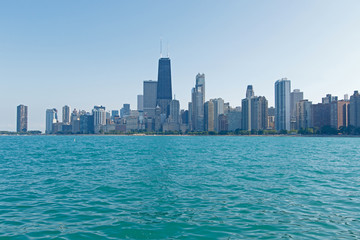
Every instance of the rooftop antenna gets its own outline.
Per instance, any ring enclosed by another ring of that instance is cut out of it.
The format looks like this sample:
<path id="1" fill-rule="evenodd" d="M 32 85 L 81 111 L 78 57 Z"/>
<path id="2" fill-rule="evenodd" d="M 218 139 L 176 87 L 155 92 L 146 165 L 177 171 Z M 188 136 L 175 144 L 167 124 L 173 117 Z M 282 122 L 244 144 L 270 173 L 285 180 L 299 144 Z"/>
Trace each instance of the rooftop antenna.
<path id="1" fill-rule="evenodd" d="M 160 58 L 162 58 L 162 38 L 160 38 Z"/>
<path id="2" fill-rule="evenodd" d="M 174 93 L 174 100 L 176 100 L 176 95 Z"/>

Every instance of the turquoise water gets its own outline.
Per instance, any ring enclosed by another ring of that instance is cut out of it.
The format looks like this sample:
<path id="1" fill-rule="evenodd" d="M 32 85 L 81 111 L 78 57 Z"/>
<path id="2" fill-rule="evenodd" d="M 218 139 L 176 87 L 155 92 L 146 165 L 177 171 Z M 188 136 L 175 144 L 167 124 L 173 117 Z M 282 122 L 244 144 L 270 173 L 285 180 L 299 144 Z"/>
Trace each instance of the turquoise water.
<path id="1" fill-rule="evenodd" d="M 0 144 L 0 238 L 19 239 L 166 239 L 316 239 L 360 239 L 360 138 L 354 138 L 246 137 L 104 136 L 1 136 Z"/>

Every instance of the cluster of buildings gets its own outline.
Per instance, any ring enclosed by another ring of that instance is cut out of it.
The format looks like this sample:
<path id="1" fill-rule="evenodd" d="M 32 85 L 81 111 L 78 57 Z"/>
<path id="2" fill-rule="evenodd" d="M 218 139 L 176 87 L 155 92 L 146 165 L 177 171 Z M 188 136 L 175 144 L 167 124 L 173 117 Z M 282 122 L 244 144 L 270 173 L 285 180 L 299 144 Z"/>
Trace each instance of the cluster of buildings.
<path id="1" fill-rule="evenodd" d="M 357 90 L 349 99 L 346 94 L 342 100 L 329 94 L 324 97 L 321 103 L 315 104 L 303 98 L 303 93 L 298 89 L 291 90 L 291 81 L 285 78 L 275 81 L 275 107 L 269 107 L 265 96 L 256 96 L 252 85 L 247 86 L 245 97 L 241 102 L 241 106 L 231 107 L 229 103 L 220 98 L 205 100 L 205 74 L 196 74 L 195 84 L 191 92 L 191 98 L 187 110 L 181 109 L 179 101 L 173 98 L 171 79 L 171 62 L 169 57 L 159 59 L 157 81 L 149 80 L 143 82 L 143 94 L 137 96 L 137 110 L 132 110 L 129 104 L 124 104 L 120 110 L 109 111 L 103 106 L 95 106 L 90 112 L 82 110 L 73 110 L 67 105 L 62 108 L 62 119 L 59 119 L 57 109 L 46 109 L 46 134 L 55 134 L 59 133 L 70 134 L 128 133 L 133 132 L 166 132 L 170 131 L 186 133 L 191 131 L 198 132 L 222 132 L 240 130 L 252 131 L 267 130 L 287 131 L 314 128 L 320 128 L 327 126 L 337 129 L 351 125 L 355 127 L 360 127 L 360 96 Z M 17 132 L 27 132 L 27 106 L 19 105 L 17 109 Z"/>

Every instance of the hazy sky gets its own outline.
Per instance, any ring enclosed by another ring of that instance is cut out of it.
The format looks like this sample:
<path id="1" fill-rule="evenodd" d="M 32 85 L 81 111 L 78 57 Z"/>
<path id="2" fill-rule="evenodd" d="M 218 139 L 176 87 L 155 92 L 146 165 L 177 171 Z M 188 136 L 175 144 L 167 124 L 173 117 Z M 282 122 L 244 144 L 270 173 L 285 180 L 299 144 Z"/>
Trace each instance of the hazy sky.
<path id="1" fill-rule="evenodd" d="M 180 101 L 181 108 L 187 108 L 196 73 L 206 73 L 206 99 L 220 97 L 233 106 L 239 106 L 249 83 L 254 86 L 255 95 L 266 96 L 270 106 L 274 106 L 274 82 L 284 76 L 291 80 L 292 88 L 300 88 L 304 93 L 304 97 L 317 104 L 327 92 L 342 98 L 345 93 L 351 94 L 360 87 L 360 0 L 329 1 L 304 0 L 298 1 L 281 0 L 236 1 L 109 1 L 36 1 L 0 1 L 0 130 L 16 130 L 16 106 L 20 104 L 29 105 L 29 129 L 39 129 L 43 131 L 45 127 L 45 109 L 52 108 L 60 109 L 66 104 L 74 108 L 90 111 L 94 105 L 105 105 L 107 110 L 120 109 L 123 103 L 131 103 L 131 108 L 136 109 L 136 95 L 142 93 L 143 80 L 156 80 L 159 54 L 159 39 L 163 39 L 164 53 L 168 42 L 172 68 L 172 78 L 173 92 Z"/>

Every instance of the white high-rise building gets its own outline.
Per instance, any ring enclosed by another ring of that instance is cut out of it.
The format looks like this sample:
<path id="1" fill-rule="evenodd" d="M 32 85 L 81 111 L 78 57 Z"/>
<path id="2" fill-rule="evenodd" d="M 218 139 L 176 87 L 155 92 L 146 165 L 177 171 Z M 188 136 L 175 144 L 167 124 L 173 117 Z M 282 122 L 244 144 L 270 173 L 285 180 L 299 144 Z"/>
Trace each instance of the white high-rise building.
<path id="1" fill-rule="evenodd" d="M 296 123 L 297 115 L 297 103 L 303 100 L 303 92 L 302 92 L 298 89 L 294 89 L 290 94 L 290 105 L 291 117 L 290 115 L 291 123 L 291 129 L 295 129 L 297 125 Z"/>
<path id="2" fill-rule="evenodd" d="M 290 118 L 291 112 L 290 102 L 291 82 L 287 78 L 283 78 L 275 82 L 275 126 L 276 130 L 280 131 L 281 130 L 285 130 L 290 131 Z"/>
<path id="3" fill-rule="evenodd" d="M 219 116 L 220 114 L 224 114 L 224 100 L 221 98 L 217 98 L 212 100 L 214 104 L 214 129 L 217 133 L 219 130 Z"/>
<path id="4" fill-rule="evenodd" d="M 94 131 L 95 133 L 99 133 L 101 129 L 101 127 L 106 125 L 106 114 L 105 107 L 101 106 L 94 106 L 94 109 L 92 111 L 94 119 Z"/>
<path id="5" fill-rule="evenodd" d="M 45 132 L 46 134 L 50 134 L 53 133 L 53 124 L 58 122 L 57 110 L 54 108 L 52 109 L 47 109 L 46 112 L 46 128 Z"/>

